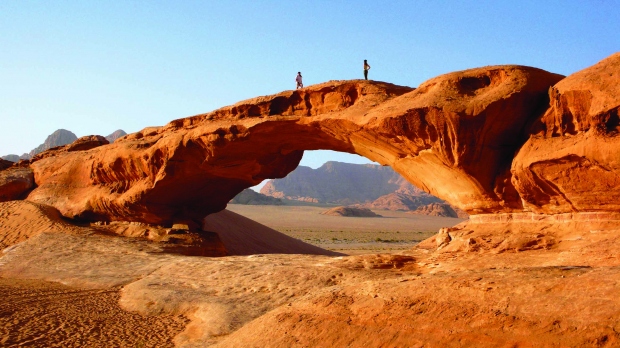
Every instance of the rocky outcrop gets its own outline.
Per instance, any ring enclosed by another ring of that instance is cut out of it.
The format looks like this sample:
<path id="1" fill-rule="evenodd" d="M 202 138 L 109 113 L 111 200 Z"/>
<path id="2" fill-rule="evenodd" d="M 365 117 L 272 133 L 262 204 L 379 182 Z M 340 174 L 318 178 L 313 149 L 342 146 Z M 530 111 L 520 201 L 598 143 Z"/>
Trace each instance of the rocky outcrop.
<path id="1" fill-rule="evenodd" d="M 13 162 L 8 160 L 0 159 L 0 171 L 10 167 L 13 165 Z"/>
<path id="2" fill-rule="evenodd" d="M 524 130 L 527 125 L 540 117 L 548 104 L 548 89 L 563 77 L 539 69 L 517 66 L 494 66 L 451 73 L 429 80 L 416 89 L 370 81 L 333 81 L 298 90 L 249 100 L 205 114 L 173 121 L 162 127 L 149 128 L 126 136 L 107 146 L 80 152 L 59 152 L 31 163 L 38 187 L 27 197 L 32 201 L 53 205 L 66 217 L 90 220 L 126 220 L 165 224 L 182 217 L 198 220 L 208 214 L 222 210 L 237 193 L 266 179 L 284 177 L 297 166 L 305 150 L 326 149 L 359 154 L 383 165 L 389 165 L 414 185 L 470 213 L 490 213 L 523 210 L 522 201 L 510 182 L 510 167 L 513 155 L 526 141 Z"/>
<path id="3" fill-rule="evenodd" d="M 103 145 L 109 144 L 109 141 L 105 137 L 97 135 L 91 135 L 82 137 L 81 137 L 72 143 L 65 147 L 66 151 L 82 151 L 89 150 L 96 147 Z"/>
<path id="4" fill-rule="evenodd" d="M 549 89 L 550 107 L 541 118 L 536 121 L 529 131 L 530 137 L 518 153 L 512 165 L 512 182 L 518 194 L 523 200 L 525 209 L 537 213 L 553 214 L 586 211 L 620 211 L 620 163 L 617 154 L 620 149 L 620 82 L 620 53 L 616 53 L 593 66 L 569 76 Z"/>
<path id="5" fill-rule="evenodd" d="M 66 152 L 86 151 L 100 146 L 110 144 L 105 137 L 97 135 L 90 135 L 88 136 L 83 136 L 71 143 L 63 146 L 58 146 L 42 152 L 34 156 L 30 160 L 30 162 L 35 162 L 45 158 L 54 157 Z"/>
<path id="6" fill-rule="evenodd" d="M 348 217 L 381 217 L 381 215 L 377 214 L 366 208 L 346 207 L 335 207 L 321 213 L 323 215 L 339 216 Z"/>
<path id="7" fill-rule="evenodd" d="M 0 202 L 11 201 L 11 200 L 22 199 L 26 193 L 34 187 L 34 176 L 33 171 L 29 168 L 11 167 L 0 171 Z"/>
<path id="8" fill-rule="evenodd" d="M 110 143 L 112 143 L 118 139 L 126 135 L 127 135 L 127 133 L 121 129 L 119 129 L 117 130 L 105 137 L 108 141 Z"/>
<path id="9" fill-rule="evenodd" d="M 418 207 L 417 209 L 411 212 L 411 213 L 415 214 L 433 216 L 447 217 L 451 217 L 455 218 L 459 217 L 457 213 L 449 204 L 441 203 L 433 203 Z"/>
<path id="10" fill-rule="evenodd" d="M 363 208 L 387 210 L 400 211 L 409 211 L 414 210 L 421 206 L 437 202 L 443 202 L 439 199 L 424 192 L 416 193 L 409 192 L 406 190 L 397 190 L 397 191 L 380 197 L 373 201 L 368 203 L 354 205 L 354 206 Z"/>

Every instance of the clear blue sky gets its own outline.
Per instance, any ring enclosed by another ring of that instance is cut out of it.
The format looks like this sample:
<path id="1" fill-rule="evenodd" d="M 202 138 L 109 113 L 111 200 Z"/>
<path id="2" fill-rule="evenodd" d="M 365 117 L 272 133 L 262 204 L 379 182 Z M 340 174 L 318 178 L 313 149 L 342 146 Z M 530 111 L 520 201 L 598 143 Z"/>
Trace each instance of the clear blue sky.
<path id="1" fill-rule="evenodd" d="M 337 1 L 52 1 L 2 0 L 0 8 L 0 155 L 28 153 L 57 128 L 69 129 L 79 136 L 94 134 L 106 135 L 119 128 L 131 133 L 148 126 L 162 125 L 174 119 L 205 112 L 249 98 L 293 89 L 296 72 L 302 71 L 306 85 L 337 79 L 362 78 L 362 61 L 367 58 L 371 65 L 370 78 L 414 87 L 432 77 L 448 72 L 487 65 L 508 64 L 530 65 L 561 74 L 569 74 L 591 65 L 620 49 L 620 2 L 611 0 L 571 1 Z M 312 152 L 305 156 L 302 164 L 317 167 L 327 160 L 367 162 L 364 158 L 345 155 L 339 157 L 330 152 Z"/>

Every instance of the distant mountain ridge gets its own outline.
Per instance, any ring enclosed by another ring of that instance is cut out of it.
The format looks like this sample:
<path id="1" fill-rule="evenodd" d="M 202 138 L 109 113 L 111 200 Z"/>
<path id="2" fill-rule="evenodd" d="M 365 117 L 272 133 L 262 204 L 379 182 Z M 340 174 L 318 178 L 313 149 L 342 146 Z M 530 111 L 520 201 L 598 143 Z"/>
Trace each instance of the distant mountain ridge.
<path id="1" fill-rule="evenodd" d="M 128 134 L 120 128 L 109 135 L 105 137 L 110 143 L 112 143 L 116 140 Z"/>
<path id="2" fill-rule="evenodd" d="M 277 198 L 319 203 L 348 205 L 360 208 L 407 211 L 413 211 L 426 205 L 445 202 L 412 185 L 390 167 L 368 164 L 363 165 L 337 162 L 327 162 L 322 166 L 316 169 L 300 166 L 283 179 L 272 179 L 259 191 L 263 194 Z"/>
<path id="3" fill-rule="evenodd" d="M 371 202 L 382 196 L 402 189 L 419 192 L 423 192 L 412 186 L 391 168 L 370 164 L 354 164 L 331 161 L 316 169 L 300 166 L 284 178 L 271 180 L 262 188 L 260 192 L 271 197 L 320 203 L 341 204 L 353 204 Z"/>
<path id="4" fill-rule="evenodd" d="M 58 129 L 48 136 L 43 143 L 28 153 L 25 153 L 20 156 L 15 154 L 11 154 L 0 157 L 1 158 L 8 161 L 17 162 L 21 159 L 27 160 L 42 152 L 55 147 L 70 144 L 79 138 L 72 132 L 65 129 Z M 105 137 L 110 143 L 127 134 L 122 130 L 120 129 Z"/>

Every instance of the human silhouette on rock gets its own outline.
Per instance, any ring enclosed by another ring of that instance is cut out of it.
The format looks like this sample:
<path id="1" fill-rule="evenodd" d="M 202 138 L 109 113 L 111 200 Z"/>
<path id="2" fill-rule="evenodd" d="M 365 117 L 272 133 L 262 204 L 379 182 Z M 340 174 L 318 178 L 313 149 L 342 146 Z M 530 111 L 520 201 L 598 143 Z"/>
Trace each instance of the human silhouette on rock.
<path id="1" fill-rule="evenodd" d="M 303 85 L 301 72 L 298 72 L 297 76 L 296 77 L 296 81 L 297 85 L 296 89 L 303 88 Z"/>
<path id="2" fill-rule="evenodd" d="M 369 71 L 371 67 L 370 66 L 367 62 L 367 60 L 364 60 L 364 76 L 365 80 L 368 80 L 368 71 Z"/>

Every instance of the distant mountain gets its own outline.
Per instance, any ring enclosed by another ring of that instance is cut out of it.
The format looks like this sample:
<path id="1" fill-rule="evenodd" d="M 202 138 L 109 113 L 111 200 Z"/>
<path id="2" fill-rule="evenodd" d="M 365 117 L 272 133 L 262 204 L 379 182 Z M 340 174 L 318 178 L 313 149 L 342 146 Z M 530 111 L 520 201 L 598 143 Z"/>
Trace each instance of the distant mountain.
<path id="1" fill-rule="evenodd" d="M 377 165 L 367 164 L 363 165 L 337 162 L 328 162 L 316 170 L 304 166 L 300 166 L 283 179 L 270 180 L 259 192 L 272 197 L 321 203 L 329 203 L 345 205 L 370 202 L 382 196 L 396 191 L 402 188 L 417 190 L 390 168 Z"/>
<path id="2" fill-rule="evenodd" d="M 1 157 L 3 159 L 15 162 L 19 161 L 21 159 L 29 159 L 38 154 L 42 152 L 51 148 L 64 145 L 69 144 L 78 139 L 74 133 L 64 129 L 58 129 L 46 138 L 43 144 L 40 145 L 31 151 L 20 156 L 12 154 Z"/>
<path id="3" fill-rule="evenodd" d="M 63 129 L 58 129 L 46 138 L 43 144 L 40 145 L 34 149 L 28 154 L 30 158 L 42 152 L 51 148 L 64 145 L 69 144 L 77 140 L 77 136 L 70 131 Z"/>
<path id="4" fill-rule="evenodd" d="M 12 154 L 11 154 L 9 155 L 8 155 L 0 157 L 1 159 L 13 162 L 18 162 L 20 160 L 20 156 Z"/>
<path id="5" fill-rule="evenodd" d="M 109 135 L 105 137 L 110 143 L 112 143 L 119 138 L 123 137 L 124 136 L 128 134 L 120 128 Z"/>
<path id="6" fill-rule="evenodd" d="M 70 131 L 63 129 L 58 129 L 46 138 L 43 144 L 40 145 L 28 153 L 25 153 L 20 156 L 19 155 L 11 154 L 0 157 L 1 158 L 8 161 L 17 162 L 21 159 L 27 160 L 40 153 L 54 147 L 66 145 L 72 143 L 78 139 L 76 135 Z M 127 134 L 125 131 L 120 129 L 105 137 L 110 143 L 114 142 L 117 139 Z"/>
<path id="7" fill-rule="evenodd" d="M 390 167 L 368 164 L 362 165 L 337 162 L 328 162 L 316 170 L 301 165 L 285 178 L 271 180 L 261 189 L 261 193 L 269 196 L 286 199 L 310 202 L 347 205 L 359 208 L 389 210 L 412 211 L 424 206 L 435 203 L 444 203 L 443 201 L 412 185 Z"/>
<path id="8" fill-rule="evenodd" d="M 282 205 L 283 203 L 281 199 L 268 196 L 254 191 L 250 189 L 245 189 L 231 200 L 229 203 L 234 204 L 259 205 Z"/>

